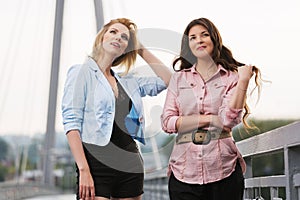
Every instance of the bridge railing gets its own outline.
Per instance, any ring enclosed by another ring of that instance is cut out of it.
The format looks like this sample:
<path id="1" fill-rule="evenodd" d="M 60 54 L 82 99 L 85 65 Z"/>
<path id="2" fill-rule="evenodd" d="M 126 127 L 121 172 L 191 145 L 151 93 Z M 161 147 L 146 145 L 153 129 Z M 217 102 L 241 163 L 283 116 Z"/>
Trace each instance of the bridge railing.
<path id="1" fill-rule="evenodd" d="M 300 199 L 300 135 L 300 122 L 296 122 L 291 124 L 244 140 L 237 143 L 237 145 L 245 160 L 247 165 L 247 170 L 245 176 L 245 199 L 252 199 L 258 195 L 263 188 L 269 188 L 270 199 L 280 199 L 278 192 L 280 188 L 284 189 L 285 196 L 281 199 L 296 200 Z M 253 158 L 261 156 L 267 156 L 276 153 L 282 153 L 284 164 L 283 174 L 274 175 L 268 176 L 254 177 L 253 172 L 256 170 L 253 164 Z"/>

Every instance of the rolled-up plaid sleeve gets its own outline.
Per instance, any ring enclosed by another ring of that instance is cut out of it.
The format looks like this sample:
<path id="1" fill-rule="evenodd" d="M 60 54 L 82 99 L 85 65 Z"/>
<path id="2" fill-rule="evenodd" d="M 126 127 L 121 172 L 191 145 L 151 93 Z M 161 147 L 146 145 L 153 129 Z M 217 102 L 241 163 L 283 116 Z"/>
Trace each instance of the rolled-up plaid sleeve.
<path id="1" fill-rule="evenodd" d="M 242 117 L 242 113 L 243 109 L 237 109 L 231 108 L 229 107 L 230 103 L 230 101 L 236 88 L 237 80 L 228 88 L 228 89 L 223 97 L 223 99 L 221 107 L 219 109 L 219 116 L 224 126 L 232 128 L 241 122 Z"/>
<path id="2" fill-rule="evenodd" d="M 174 76 L 171 77 L 170 82 L 167 91 L 165 102 L 163 109 L 163 111 L 161 117 L 161 122 L 162 128 L 165 132 L 170 133 L 175 133 L 177 132 L 176 125 L 176 121 L 178 120 L 179 116 L 179 111 L 176 98 L 177 98 L 177 85 Z"/>

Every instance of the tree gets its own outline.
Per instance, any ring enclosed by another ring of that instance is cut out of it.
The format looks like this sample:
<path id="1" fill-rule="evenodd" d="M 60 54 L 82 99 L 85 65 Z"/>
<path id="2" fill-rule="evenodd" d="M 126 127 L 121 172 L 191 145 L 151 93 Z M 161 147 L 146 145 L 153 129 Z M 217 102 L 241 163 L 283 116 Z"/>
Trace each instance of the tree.
<path id="1" fill-rule="evenodd" d="M 233 134 L 235 141 L 238 141 L 249 138 L 253 136 L 261 134 L 266 132 L 289 124 L 298 120 L 294 119 L 296 120 L 290 119 L 279 119 L 275 120 L 273 119 L 267 120 L 253 119 L 249 119 L 248 122 L 250 124 L 251 128 L 249 129 L 245 129 L 242 123 L 236 127 L 233 128 Z"/>
<path id="2" fill-rule="evenodd" d="M 9 148 L 8 144 L 4 139 L 0 138 L 0 162 L 6 160 L 7 155 L 8 151 L 8 146 Z"/>
<path id="3" fill-rule="evenodd" d="M 9 147 L 7 143 L 4 139 L 0 138 L 0 182 L 4 181 L 5 180 L 5 176 L 7 172 L 8 171 L 6 167 L 2 166 L 2 162 L 6 160 L 7 156 L 8 148 Z"/>

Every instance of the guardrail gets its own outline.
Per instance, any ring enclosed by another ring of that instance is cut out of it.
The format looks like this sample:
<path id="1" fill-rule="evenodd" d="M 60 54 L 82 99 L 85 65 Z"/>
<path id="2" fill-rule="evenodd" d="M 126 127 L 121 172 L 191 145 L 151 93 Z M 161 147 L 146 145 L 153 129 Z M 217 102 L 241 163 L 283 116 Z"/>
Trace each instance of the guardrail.
<path id="1" fill-rule="evenodd" d="M 264 197 L 264 199 L 277 200 L 283 199 L 290 200 L 300 200 L 300 122 L 295 122 L 288 125 L 238 142 L 237 145 L 242 154 L 245 159 L 247 166 L 247 170 L 245 176 L 245 189 L 244 196 L 245 200 L 260 198 L 260 196 Z M 166 176 L 166 168 L 152 173 L 146 174 L 144 188 L 145 193 L 143 199 L 146 200 L 169 200 L 167 184 L 168 180 Z M 283 173 L 275 175 L 255 177 L 253 173 L 256 170 L 253 165 L 253 159 L 260 156 L 267 156 L 276 153 L 283 153 Z M 268 197 L 261 196 L 261 190 L 269 190 L 269 194 Z M 278 192 L 283 190 L 284 196 L 280 196 Z"/>
<path id="2" fill-rule="evenodd" d="M 245 199 L 251 199 L 260 195 L 259 193 L 262 188 L 269 188 L 270 199 L 277 199 L 298 200 L 300 199 L 300 135 L 300 122 L 296 122 L 291 124 L 250 138 L 237 143 L 237 145 L 242 154 L 245 159 L 247 166 L 247 170 L 245 176 Z M 253 157 L 270 155 L 276 153 L 282 153 L 283 154 L 284 164 L 283 174 L 260 177 L 253 177 L 253 173 L 256 169 L 252 166 Z M 285 197 L 279 198 L 278 192 L 280 188 L 284 188 L 285 193 Z"/>

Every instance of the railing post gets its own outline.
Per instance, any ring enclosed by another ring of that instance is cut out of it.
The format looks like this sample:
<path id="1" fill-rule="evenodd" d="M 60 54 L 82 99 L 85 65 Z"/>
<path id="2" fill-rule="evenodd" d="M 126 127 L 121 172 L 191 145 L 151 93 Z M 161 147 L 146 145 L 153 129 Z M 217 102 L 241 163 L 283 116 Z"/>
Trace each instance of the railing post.
<path id="1" fill-rule="evenodd" d="M 252 169 L 252 158 L 250 157 L 244 157 L 244 159 L 246 163 L 246 169 L 245 176 L 244 174 L 245 179 L 250 178 L 254 177 L 253 176 Z M 253 188 L 249 189 L 251 188 L 245 188 L 244 195 L 244 197 L 248 198 L 249 196 L 249 198 L 254 195 L 253 192 L 254 194 L 253 190 L 254 192 Z"/>
<path id="2" fill-rule="evenodd" d="M 295 146 L 289 147 L 290 148 L 285 147 L 285 156 L 287 156 L 288 166 L 287 167 L 288 172 L 287 177 L 288 177 L 286 191 L 287 195 L 286 198 L 291 200 L 298 199 L 300 198 L 299 192 L 297 188 L 297 183 L 296 178 L 297 176 L 300 172 L 300 146 L 298 145 L 299 146 Z"/>
<path id="3" fill-rule="evenodd" d="M 296 189 L 296 192 L 298 196 L 297 195 L 297 199 L 300 199 L 300 173 L 298 173 L 294 175 L 293 178 L 293 184 Z"/>
<path id="4" fill-rule="evenodd" d="M 289 178 L 290 180 L 290 173 L 289 158 L 289 150 L 286 145 L 285 147 L 284 145 L 284 164 L 286 179 L 286 188 L 285 186 L 286 194 L 286 199 L 291 199 L 290 196 L 291 196 L 290 183 Z"/>
<path id="5" fill-rule="evenodd" d="M 270 187 L 270 195 L 271 199 L 275 199 L 273 198 L 278 197 L 278 188 L 276 187 Z"/>

